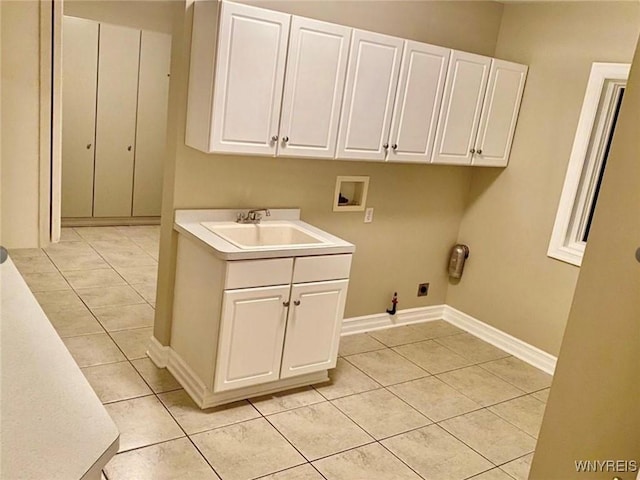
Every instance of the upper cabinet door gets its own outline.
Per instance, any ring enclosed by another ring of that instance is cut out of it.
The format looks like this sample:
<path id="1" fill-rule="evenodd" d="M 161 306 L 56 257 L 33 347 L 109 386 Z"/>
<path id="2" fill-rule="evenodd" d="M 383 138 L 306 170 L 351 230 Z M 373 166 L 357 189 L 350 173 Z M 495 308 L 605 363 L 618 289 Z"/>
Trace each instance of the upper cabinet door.
<path id="1" fill-rule="evenodd" d="M 352 38 L 346 84 L 339 131 L 337 158 L 348 158 L 370 160 L 384 160 L 388 149 L 388 137 L 404 41 L 402 39 L 354 29 Z"/>
<path id="2" fill-rule="evenodd" d="M 96 129 L 95 183 L 93 217 L 131 217 L 132 207 L 132 193 L 136 132 L 140 38 L 140 30 L 105 24 L 101 24 L 99 38 L 99 56 Z"/>
<path id="3" fill-rule="evenodd" d="M 223 2 L 221 13 L 213 101 L 211 151 L 220 152 L 274 155 L 276 151 L 276 137 L 278 132 L 290 19 L 290 15 L 248 6 Z"/>
<path id="4" fill-rule="evenodd" d="M 335 155 L 340 109 L 343 93 L 351 32 L 351 28 L 294 16 L 292 20 L 281 119 L 278 152 L 278 156 L 289 156 L 327 158 L 333 158 Z"/>
<path id="5" fill-rule="evenodd" d="M 458 51 L 452 51 L 447 77 L 446 85 L 438 125 L 434 151 L 432 159 L 432 163 L 470 165 L 475 149 L 475 141 L 492 58 Z"/>
<path id="6" fill-rule="evenodd" d="M 445 48 L 406 40 L 405 44 L 389 140 L 390 146 L 388 161 L 417 162 L 428 163 L 431 158 L 437 122 L 444 90 L 446 74 L 451 50 Z"/>
<path id="7" fill-rule="evenodd" d="M 65 16 L 63 20 L 63 101 L 64 121 L 62 131 L 62 217 L 91 217 L 93 205 L 95 135 L 96 87 L 98 63 L 98 40 L 99 24 L 94 21 Z"/>
<path id="8" fill-rule="evenodd" d="M 473 158 L 472 165 L 483 166 L 507 166 L 522 97 L 528 68 L 522 65 L 501 60 L 494 59 L 492 65 L 481 116 L 480 125 L 475 146 L 476 153 Z"/>

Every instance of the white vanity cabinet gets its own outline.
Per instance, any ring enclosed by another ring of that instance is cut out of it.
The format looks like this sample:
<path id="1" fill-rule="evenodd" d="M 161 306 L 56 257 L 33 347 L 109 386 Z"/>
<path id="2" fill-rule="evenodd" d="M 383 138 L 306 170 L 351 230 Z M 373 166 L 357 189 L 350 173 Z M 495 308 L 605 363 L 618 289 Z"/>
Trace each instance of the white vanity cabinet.
<path id="1" fill-rule="evenodd" d="M 351 28 L 245 5 L 226 2 L 221 3 L 200 1 L 195 3 L 189 85 L 186 144 L 206 152 L 241 153 L 258 155 L 333 158 L 335 154 L 337 131 L 345 77 Z"/>
<path id="2" fill-rule="evenodd" d="M 451 57 L 443 101 L 440 114 L 432 163 L 486 166 L 506 166 L 514 133 L 525 82 L 527 67 L 522 65 L 464 52 L 453 51 Z"/>
<path id="3" fill-rule="evenodd" d="M 230 261 L 219 258 L 203 243 L 186 235 L 179 235 L 177 257 L 173 317 L 168 367 L 200 407 L 205 408 L 253 396 L 328 380 L 327 370 L 336 366 L 352 254 L 345 254 L 235 260 Z"/>

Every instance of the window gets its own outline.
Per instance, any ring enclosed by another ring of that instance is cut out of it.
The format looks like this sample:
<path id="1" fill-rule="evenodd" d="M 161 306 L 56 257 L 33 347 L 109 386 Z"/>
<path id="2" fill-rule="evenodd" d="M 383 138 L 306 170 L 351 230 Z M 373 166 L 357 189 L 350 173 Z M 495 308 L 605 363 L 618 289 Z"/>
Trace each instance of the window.
<path id="1" fill-rule="evenodd" d="M 580 267 L 586 245 L 607 160 L 629 72 L 630 64 L 593 63 L 566 175 L 547 255 Z"/>

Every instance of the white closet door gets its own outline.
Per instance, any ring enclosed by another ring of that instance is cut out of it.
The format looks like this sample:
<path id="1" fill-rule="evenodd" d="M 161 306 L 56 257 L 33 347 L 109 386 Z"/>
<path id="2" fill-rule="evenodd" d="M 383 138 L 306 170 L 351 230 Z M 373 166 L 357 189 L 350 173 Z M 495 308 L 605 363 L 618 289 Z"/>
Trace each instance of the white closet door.
<path id="1" fill-rule="evenodd" d="M 391 126 L 389 161 L 416 162 L 428 163 L 430 161 L 445 83 L 446 74 L 451 50 L 446 48 L 406 40 L 404 50 L 392 122 Z"/>
<path id="2" fill-rule="evenodd" d="M 277 137 L 283 86 L 290 15 L 239 4 L 223 3 L 218 37 L 219 45 L 217 55 L 212 117 L 212 136 L 210 150 L 214 152 L 245 153 L 275 155 L 277 142 L 271 139 Z"/>
<path id="3" fill-rule="evenodd" d="M 98 99 L 97 104 L 94 217 L 114 217 L 131 216 L 132 208 L 132 196 L 138 81 L 140 30 L 117 26 L 101 24 L 98 77 Z"/>
<path id="4" fill-rule="evenodd" d="M 472 165 L 483 166 L 507 166 L 513 137 L 517 121 L 519 109 L 523 93 L 528 67 L 515 63 L 494 59 L 492 63 L 487 89 L 483 106 L 479 129 L 475 145 L 476 153 L 473 158 Z"/>
<path id="5" fill-rule="evenodd" d="M 447 77 L 446 85 L 439 120 L 432 162 L 443 164 L 459 164 L 470 165 L 472 159 L 479 120 L 491 62 L 491 58 L 469 53 L 457 51 L 452 51 Z"/>
<path id="6" fill-rule="evenodd" d="M 278 155 L 323 158 L 333 158 L 335 154 L 339 118 L 345 79 L 351 30 L 350 28 L 300 17 L 292 17 L 279 138 Z"/>
<path id="7" fill-rule="evenodd" d="M 166 149 L 166 134 L 171 48 L 171 35 L 147 31 L 142 31 L 140 53 L 137 124 L 133 192 L 133 216 L 160 216 L 161 206 L 163 171 Z"/>
<path id="8" fill-rule="evenodd" d="M 92 217 L 94 166 L 96 94 L 99 24 L 94 21 L 65 16 L 63 20 L 63 82 L 62 103 L 63 113 L 62 136 L 62 217 Z"/>
<path id="9" fill-rule="evenodd" d="M 354 29 L 352 37 L 344 99 L 339 130 L 337 158 L 346 159 L 384 160 L 388 149 L 388 137 L 404 41 L 402 39 Z"/>

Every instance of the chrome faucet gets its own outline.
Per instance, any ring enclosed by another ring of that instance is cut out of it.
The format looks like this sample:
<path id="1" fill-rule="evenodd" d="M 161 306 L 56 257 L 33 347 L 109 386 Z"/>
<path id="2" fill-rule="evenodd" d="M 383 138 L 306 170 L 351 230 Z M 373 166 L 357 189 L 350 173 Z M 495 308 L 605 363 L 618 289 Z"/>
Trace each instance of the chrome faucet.
<path id="1" fill-rule="evenodd" d="M 238 213 L 236 223 L 249 223 L 256 224 L 260 223 L 263 215 L 259 212 L 264 212 L 266 216 L 271 216 L 269 209 L 265 208 L 261 208 L 259 209 L 254 209 L 250 210 L 245 214 L 241 212 Z"/>

